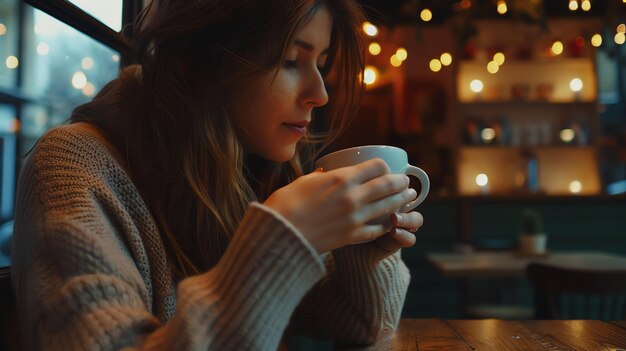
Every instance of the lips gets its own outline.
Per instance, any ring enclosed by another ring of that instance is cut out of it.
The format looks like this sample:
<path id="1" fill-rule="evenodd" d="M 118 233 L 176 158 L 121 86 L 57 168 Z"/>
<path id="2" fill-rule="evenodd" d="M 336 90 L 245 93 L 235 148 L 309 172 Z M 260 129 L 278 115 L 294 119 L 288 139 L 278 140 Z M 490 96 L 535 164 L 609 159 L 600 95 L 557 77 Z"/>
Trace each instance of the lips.
<path id="1" fill-rule="evenodd" d="M 301 121 L 289 122 L 282 123 L 283 126 L 296 130 L 300 131 L 301 132 L 305 132 L 307 127 L 310 121 L 304 120 Z"/>
<path id="2" fill-rule="evenodd" d="M 292 122 L 286 122 L 282 124 L 284 125 L 292 127 L 305 128 L 308 126 L 309 122 L 310 121 L 304 120 L 300 121 Z"/>

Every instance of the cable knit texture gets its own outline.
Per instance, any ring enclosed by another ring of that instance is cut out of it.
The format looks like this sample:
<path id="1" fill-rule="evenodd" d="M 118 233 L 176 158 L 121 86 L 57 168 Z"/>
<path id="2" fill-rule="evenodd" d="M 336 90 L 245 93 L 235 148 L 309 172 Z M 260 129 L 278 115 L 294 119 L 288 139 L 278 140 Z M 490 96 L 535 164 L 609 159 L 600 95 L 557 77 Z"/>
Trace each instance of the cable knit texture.
<path id="1" fill-rule="evenodd" d="M 358 245 L 335 250 L 326 263 L 292 225 L 278 214 L 258 203 L 252 203 L 216 266 L 207 272 L 175 282 L 162 240 L 153 218 L 111 146 L 102 135 L 70 125 L 57 128 L 47 133 L 28 157 L 19 180 L 12 254 L 12 274 L 24 347 L 29 350 L 109 350 L 132 349 L 173 350 L 276 350 L 293 315 L 294 330 L 350 344 L 369 344 L 396 328 L 409 281 L 409 272 L 400 259 L 400 252 L 387 253 L 371 245 Z"/>

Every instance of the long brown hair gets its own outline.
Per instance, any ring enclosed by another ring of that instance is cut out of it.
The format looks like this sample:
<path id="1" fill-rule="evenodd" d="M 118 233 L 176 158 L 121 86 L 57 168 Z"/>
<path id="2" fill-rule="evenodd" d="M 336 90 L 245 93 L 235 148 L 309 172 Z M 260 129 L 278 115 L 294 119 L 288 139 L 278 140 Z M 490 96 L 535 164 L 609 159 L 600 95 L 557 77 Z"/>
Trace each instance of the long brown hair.
<path id="1" fill-rule="evenodd" d="M 302 173 L 301 163 L 315 156 L 306 145 L 325 145 L 331 142 L 356 112 L 363 88 L 360 76 L 364 63 L 360 26 L 364 15 L 352 0 L 156 0 L 144 10 L 135 23 L 134 43 L 142 69 L 142 92 L 139 112 L 131 119 L 126 138 L 126 156 L 133 179 L 156 220 L 175 268 L 181 277 L 196 274 L 213 266 L 221 255 L 251 201 L 264 199 L 269 193 Z M 256 75 L 277 72 L 298 29 L 308 22 L 321 6 L 325 6 L 334 19 L 330 54 L 332 85 L 329 89 L 331 100 L 325 112 L 333 118 L 328 132 L 321 135 L 308 135 L 299 143 L 296 156 L 288 164 L 277 164 L 246 155 L 229 116 L 230 104 L 234 95 L 243 93 L 237 88 Z"/>

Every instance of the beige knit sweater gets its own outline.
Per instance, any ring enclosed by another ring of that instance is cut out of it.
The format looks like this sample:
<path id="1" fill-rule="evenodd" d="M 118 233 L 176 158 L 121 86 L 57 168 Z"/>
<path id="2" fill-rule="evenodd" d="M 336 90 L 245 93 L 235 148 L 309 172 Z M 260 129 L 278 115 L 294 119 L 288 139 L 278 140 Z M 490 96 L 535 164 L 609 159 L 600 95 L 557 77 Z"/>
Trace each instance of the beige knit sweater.
<path id="1" fill-rule="evenodd" d="M 12 276 L 18 307 L 23 344 L 27 350 L 107 350 L 130 349 L 175 350 L 277 350 L 286 327 L 291 323 L 295 330 L 346 343 L 363 344 L 372 342 L 391 332 L 397 325 L 409 281 L 409 273 L 398 252 L 387 253 L 369 244 L 350 246 L 334 251 L 326 268 L 322 259 L 293 226 L 278 214 L 259 203 L 252 203 L 218 264 L 211 270 L 175 283 L 161 237 L 147 207 L 107 141 L 102 135 L 73 125 L 53 129 L 43 137 L 28 158 L 19 180 L 16 209 L 12 264 Z"/>

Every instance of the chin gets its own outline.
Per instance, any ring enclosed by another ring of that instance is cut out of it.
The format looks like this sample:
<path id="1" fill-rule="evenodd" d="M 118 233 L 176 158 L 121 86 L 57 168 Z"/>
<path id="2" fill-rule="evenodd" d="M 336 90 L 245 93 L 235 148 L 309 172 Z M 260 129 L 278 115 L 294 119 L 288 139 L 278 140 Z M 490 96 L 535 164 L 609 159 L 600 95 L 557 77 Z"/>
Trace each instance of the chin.
<path id="1" fill-rule="evenodd" d="M 295 147 L 295 143 L 294 145 L 274 150 L 271 150 L 266 156 L 266 158 L 274 162 L 281 163 L 290 161 L 293 157 L 294 157 L 296 148 Z"/>

